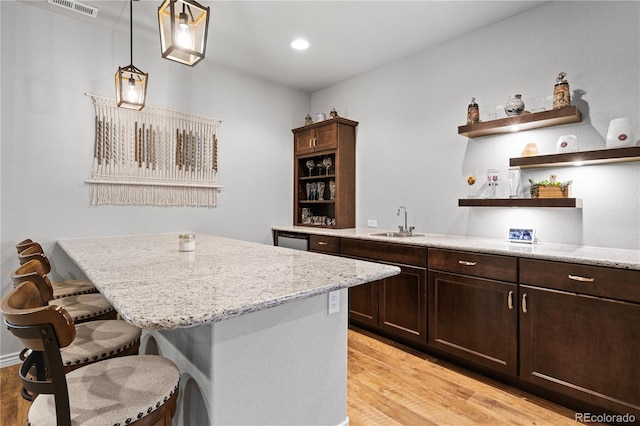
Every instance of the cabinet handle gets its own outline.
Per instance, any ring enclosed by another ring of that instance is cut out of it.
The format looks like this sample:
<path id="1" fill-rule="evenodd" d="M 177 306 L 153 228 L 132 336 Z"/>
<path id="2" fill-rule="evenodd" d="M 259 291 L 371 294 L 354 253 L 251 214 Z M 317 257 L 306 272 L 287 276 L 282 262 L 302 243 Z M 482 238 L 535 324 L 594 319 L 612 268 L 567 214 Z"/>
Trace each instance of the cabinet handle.
<path id="1" fill-rule="evenodd" d="M 310 138 L 309 141 L 309 147 L 312 148 L 313 146 L 313 138 Z"/>
<path id="2" fill-rule="evenodd" d="M 523 294 L 521 303 L 522 311 L 523 313 L 527 313 L 527 293 Z"/>
<path id="3" fill-rule="evenodd" d="M 509 291 L 508 296 L 508 309 L 511 310 L 513 309 L 513 291 Z"/>
<path id="4" fill-rule="evenodd" d="M 313 147 L 317 147 L 317 138 L 313 138 Z"/>
<path id="5" fill-rule="evenodd" d="M 475 266 L 476 264 L 476 262 L 461 260 L 459 260 L 459 264 L 467 266 Z"/>
<path id="6" fill-rule="evenodd" d="M 324 241 L 320 241 L 319 240 L 318 245 L 324 246 L 328 245 L 328 243 Z"/>
<path id="7" fill-rule="evenodd" d="M 575 281 L 584 282 L 595 282 L 595 278 L 589 277 L 585 277 L 574 275 L 568 275 L 568 278 Z"/>

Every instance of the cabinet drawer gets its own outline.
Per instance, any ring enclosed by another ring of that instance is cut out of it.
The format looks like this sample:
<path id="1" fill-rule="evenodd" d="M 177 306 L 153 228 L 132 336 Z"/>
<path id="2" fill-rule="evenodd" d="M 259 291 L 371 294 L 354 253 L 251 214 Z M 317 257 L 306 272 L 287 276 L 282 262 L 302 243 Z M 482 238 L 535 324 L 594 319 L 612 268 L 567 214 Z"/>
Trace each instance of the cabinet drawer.
<path id="1" fill-rule="evenodd" d="M 310 251 L 326 253 L 333 254 L 340 254 L 340 237 L 335 237 L 314 235 L 310 235 L 309 242 L 309 249 Z"/>
<path id="2" fill-rule="evenodd" d="M 426 268 L 426 248 L 424 247 L 406 245 L 344 238 L 342 240 L 341 250 L 343 255 L 396 263 Z"/>
<path id="3" fill-rule="evenodd" d="M 598 296 L 640 303 L 640 271 L 595 266 L 522 258 L 520 262 L 520 283 L 589 295 Z"/>
<path id="4" fill-rule="evenodd" d="M 429 249 L 428 256 L 428 263 L 430 269 L 452 272 L 479 277 L 511 282 L 517 282 L 517 258 L 506 256 L 494 255 L 457 251 L 438 249 Z"/>

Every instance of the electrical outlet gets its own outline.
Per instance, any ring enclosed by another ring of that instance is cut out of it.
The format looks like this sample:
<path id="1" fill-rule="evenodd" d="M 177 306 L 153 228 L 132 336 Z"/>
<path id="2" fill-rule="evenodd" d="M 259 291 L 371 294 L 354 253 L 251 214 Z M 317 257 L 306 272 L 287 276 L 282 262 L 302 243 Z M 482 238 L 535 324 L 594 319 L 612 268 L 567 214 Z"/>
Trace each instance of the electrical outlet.
<path id="1" fill-rule="evenodd" d="M 340 295 L 339 290 L 335 290 L 328 293 L 328 314 L 330 315 L 339 312 L 340 306 Z"/>
<path id="2" fill-rule="evenodd" d="M 367 223 L 368 227 L 377 227 L 377 220 L 373 219 L 369 219 Z"/>

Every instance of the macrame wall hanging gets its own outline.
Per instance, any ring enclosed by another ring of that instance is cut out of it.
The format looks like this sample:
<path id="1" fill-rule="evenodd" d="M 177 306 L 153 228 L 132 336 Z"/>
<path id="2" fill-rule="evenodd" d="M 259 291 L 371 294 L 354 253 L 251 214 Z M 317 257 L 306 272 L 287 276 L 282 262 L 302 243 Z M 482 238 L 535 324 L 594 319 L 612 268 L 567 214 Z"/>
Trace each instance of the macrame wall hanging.
<path id="1" fill-rule="evenodd" d="M 143 111 L 135 111 L 117 107 L 115 99 L 91 95 L 95 107 L 95 139 L 93 171 L 89 180 L 92 205 L 114 204 L 128 205 L 197 206 L 216 207 L 218 191 L 222 188 L 217 182 L 217 130 L 220 120 L 150 106 L 146 106 Z"/>

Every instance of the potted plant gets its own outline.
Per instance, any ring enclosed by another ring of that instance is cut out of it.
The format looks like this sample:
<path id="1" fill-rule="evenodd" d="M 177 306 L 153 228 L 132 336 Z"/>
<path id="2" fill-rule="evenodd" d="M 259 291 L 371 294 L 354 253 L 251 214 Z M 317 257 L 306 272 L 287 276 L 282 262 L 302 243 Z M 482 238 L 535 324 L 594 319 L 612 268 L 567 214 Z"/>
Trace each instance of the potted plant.
<path id="1" fill-rule="evenodd" d="M 571 180 L 563 182 L 557 180 L 556 175 L 551 175 L 549 180 L 543 180 L 539 182 L 536 182 L 532 179 L 528 179 L 531 184 L 530 192 L 532 198 L 568 198 L 569 194 L 569 189 L 572 182 Z"/>

